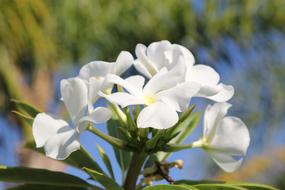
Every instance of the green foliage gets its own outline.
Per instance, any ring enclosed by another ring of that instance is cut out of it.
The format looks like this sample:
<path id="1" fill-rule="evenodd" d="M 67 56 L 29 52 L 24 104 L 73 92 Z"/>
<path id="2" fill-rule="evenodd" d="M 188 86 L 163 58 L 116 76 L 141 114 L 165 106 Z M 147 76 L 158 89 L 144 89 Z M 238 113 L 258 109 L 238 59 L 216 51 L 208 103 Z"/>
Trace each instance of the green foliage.
<path id="1" fill-rule="evenodd" d="M 207 183 L 203 183 L 203 181 L 196 181 L 196 183 L 191 183 L 191 185 L 186 184 L 172 185 L 161 185 L 149 186 L 143 189 L 146 190 L 276 190 L 278 189 L 265 185 L 255 184 L 251 183 L 247 184 L 248 183 L 213 183 L 215 182 Z"/>
<path id="2" fill-rule="evenodd" d="M 65 187 L 61 186 L 47 185 L 30 184 L 24 184 L 26 185 L 21 185 L 14 187 L 6 189 L 9 190 L 40 190 L 38 189 L 45 190 L 87 190 L 87 188 L 79 187 Z M 93 187 L 94 190 L 102 190 L 102 189 L 97 187 Z"/>
<path id="3" fill-rule="evenodd" d="M 102 147 L 98 144 L 96 144 L 98 151 L 105 165 L 108 170 L 110 175 L 112 176 L 113 180 L 115 180 L 114 172 L 113 171 L 111 162 L 108 156 Z"/>
<path id="4" fill-rule="evenodd" d="M 113 147 L 116 158 L 119 165 L 122 171 L 123 176 L 127 170 L 130 163 L 131 157 L 131 152 L 126 152 L 128 151 L 118 149 L 114 147 Z M 120 124 L 118 120 L 114 119 L 110 119 L 107 123 L 108 132 L 110 135 L 120 139 L 122 138 L 122 134 L 120 133 L 119 128 Z"/>
<path id="5" fill-rule="evenodd" d="M 107 189 L 118 190 L 123 190 L 123 188 L 119 186 L 116 182 L 107 176 L 101 173 L 95 171 L 88 168 L 83 168 L 83 170 L 87 172 L 92 178 L 93 179 L 97 181 L 101 184 Z"/>
<path id="6" fill-rule="evenodd" d="M 84 188 L 91 187 L 91 185 L 83 180 L 77 177 L 67 174 L 60 172 L 51 171 L 43 169 L 35 169 L 23 167 L 10 167 L 12 168 L 6 167 L 8 168 L 0 168 L 0 180 L 3 181 L 9 182 L 24 183 L 30 184 L 45 185 L 50 185 L 68 187 L 82 187 Z"/>

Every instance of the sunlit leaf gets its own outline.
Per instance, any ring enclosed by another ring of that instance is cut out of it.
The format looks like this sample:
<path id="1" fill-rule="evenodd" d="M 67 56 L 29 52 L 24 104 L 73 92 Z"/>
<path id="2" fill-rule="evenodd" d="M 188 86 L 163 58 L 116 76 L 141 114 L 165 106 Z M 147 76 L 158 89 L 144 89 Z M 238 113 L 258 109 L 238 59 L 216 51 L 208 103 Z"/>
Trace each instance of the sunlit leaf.
<path id="1" fill-rule="evenodd" d="M 61 186 L 47 185 L 30 184 L 25 184 L 23 185 L 16 186 L 14 187 L 6 189 L 9 190 L 40 190 L 38 189 L 43 190 L 87 190 L 87 188 L 83 187 L 65 187 Z M 92 189 L 97 190 L 102 190 L 101 188 L 97 187 L 92 187 Z"/>
<path id="2" fill-rule="evenodd" d="M 175 127 L 175 129 L 171 131 L 171 133 L 167 135 L 175 134 L 178 132 L 180 133 L 171 140 L 169 142 L 174 144 L 178 144 L 184 141 L 185 139 L 197 125 L 199 120 L 199 114 L 197 113 L 193 114 L 190 114 L 185 120 Z M 159 152 L 158 151 L 157 156 L 160 161 L 163 161 L 168 158 L 167 157 L 171 155 L 171 152 Z"/>
<path id="3" fill-rule="evenodd" d="M 153 186 L 149 186 L 143 189 L 144 190 L 198 190 L 194 187 L 187 187 L 183 185 L 157 185 Z"/>
<path id="4" fill-rule="evenodd" d="M 67 187 L 91 187 L 91 185 L 85 181 L 79 178 L 72 175 L 60 172 L 52 171 L 44 169 L 37 169 L 22 167 L 8 167 L 6 168 L 0 168 L 0 181 L 10 182 L 21 183 L 33 184 L 46 185 L 51 185 Z"/>
<path id="5" fill-rule="evenodd" d="M 33 118 L 39 113 L 41 112 L 33 106 L 29 104 L 19 100 L 13 99 L 10 100 L 14 103 L 15 103 L 16 106 L 18 110 L 22 112 L 22 111 L 26 113 Z"/>
<path id="6" fill-rule="evenodd" d="M 127 170 L 130 162 L 131 157 L 131 153 L 117 148 L 113 147 L 115 154 L 115 156 L 120 167 L 123 173 Z M 107 124 L 108 126 L 108 131 L 110 135 L 115 137 L 121 139 L 122 136 L 121 135 L 118 128 L 119 126 L 119 121 L 114 119 L 110 119 Z"/>
<path id="7" fill-rule="evenodd" d="M 115 177 L 113 171 L 111 162 L 109 158 L 103 148 L 98 144 L 96 144 L 98 151 L 105 165 L 113 179 L 115 180 Z"/>
<path id="8" fill-rule="evenodd" d="M 82 147 L 78 150 L 74 152 L 66 159 L 61 162 L 63 162 L 71 166 L 81 169 L 84 167 L 87 167 L 103 173 L 103 171 L 96 161 L 94 160 L 86 150 L 85 148 L 81 146 Z M 40 153 L 45 154 L 42 148 L 36 148 L 35 143 L 33 142 L 28 142 L 25 147 Z"/>
<path id="9" fill-rule="evenodd" d="M 88 168 L 83 168 L 93 179 L 97 181 L 101 184 L 107 189 L 114 190 L 123 190 L 123 188 L 119 186 L 116 182 L 107 176 L 103 174 L 96 171 L 92 170 Z"/>

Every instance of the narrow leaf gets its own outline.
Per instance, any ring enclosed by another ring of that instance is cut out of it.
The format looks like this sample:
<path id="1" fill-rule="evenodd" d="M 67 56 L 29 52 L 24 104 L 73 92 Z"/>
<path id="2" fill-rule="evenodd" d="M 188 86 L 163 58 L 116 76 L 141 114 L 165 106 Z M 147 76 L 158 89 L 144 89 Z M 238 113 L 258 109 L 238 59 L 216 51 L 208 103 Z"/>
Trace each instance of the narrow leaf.
<path id="1" fill-rule="evenodd" d="M 123 188 L 119 186 L 116 182 L 107 176 L 101 173 L 97 172 L 94 170 L 87 168 L 83 168 L 93 179 L 97 181 L 101 184 L 107 189 L 114 190 L 123 190 Z"/>
<path id="2" fill-rule="evenodd" d="M 149 186 L 143 189 L 144 190 L 197 190 L 197 188 L 193 187 L 195 188 L 190 187 L 192 186 L 186 187 L 183 185 L 156 185 L 154 186 Z"/>
<path id="3" fill-rule="evenodd" d="M 33 118 L 39 113 L 40 113 L 40 111 L 31 105 L 22 101 L 14 99 L 11 99 L 12 102 L 15 103 L 16 106 L 19 111 L 23 111 L 29 115 Z"/>
<path id="4" fill-rule="evenodd" d="M 113 148 L 115 155 L 117 161 L 123 173 L 126 171 L 127 171 L 129 163 L 130 163 L 131 155 L 131 153 L 114 147 Z M 110 135 L 115 137 L 121 139 L 122 137 L 118 128 L 119 128 L 119 121 L 115 119 L 110 119 L 107 124 L 108 131 Z"/>
<path id="5" fill-rule="evenodd" d="M 12 110 L 14 111 L 10 111 L 21 118 L 25 121 L 31 126 L 32 126 L 33 120 L 33 118 L 31 116 L 24 113 L 18 112 L 20 111 Z"/>
<path id="6" fill-rule="evenodd" d="M 193 187 L 195 187 L 200 190 L 222 190 L 220 189 L 225 190 L 247 190 L 247 189 L 242 187 L 236 186 L 225 184 L 199 184 L 197 185 L 193 185 Z M 190 185 L 189 187 L 191 187 Z"/>
<path id="7" fill-rule="evenodd" d="M 96 146 L 101 157 L 105 165 L 108 170 L 110 175 L 111 175 L 114 180 L 115 180 L 115 177 L 113 171 L 111 162 L 109 158 L 102 147 L 98 144 L 96 144 Z"/>
<path id="8" fill-rule="evenodd" d="M 21 183 L 35 184 L 46 185 L 51 185 L 69 187 L 91 187 L 91 185 L 85 181 L 75 176 L 61 172 L 52 171 L 44 169 L 37 169 L 22 167 L 9 167 L 5 168 L 0 168 L 0 181 L 10 182 Z"/>
<path id="9" fill-rule="evenodd" d="M 25 185 L 21 185 L 14 187 L 6 189 L 9 190 L 40 190 L 38 189 L 43 190 L 86 190 L 89 188 L 81 187 L 65 187 L 61 186 L 47 185 L 30 184 L 23 184 Z M 101 188 L 97 187 L 92 187 L 92 189 L 97 190 L 102 190 Z"/>
<path id="10" fill-rule="evenodd" d="M 242 183 L 236 183 L 228 182 L 226 183 L 232 185 L 236 186 L 243 187 L 249 190 L 278 190 L 278 189 L 271 186 L 262 184 L 250 183 L 240 182 Z"/>
<path id="11" fill-rule="evenodd" d="M 78 150 L 72 153 L 67 159 L 63 160 L 63 162 L 71 166 L 81 169 L 84 167 L 87 167 L 103 173 L 103 171 L 96 161 L 94 160 L 86 150 L 85 148 L 81 146 L 82 147 Z M 30 142 L 26 144 L 25 147 L 40 153 L 45 154 L 42 148 L 36 148 L 35 144 L 34 142 Z"/>
<path id="12" fill-rule="evenodd" d="M 170 143 L 178 144 L 184 141 L 185 139 L 192 131 L 197 125 L 199 120 L 199 114 L 195 113 L 197 114 L 192 114 L 187 117 L 189 118 L 187 118 L 176 127 L 175 130 L 173 130 L 171 134 L 167 134 L 169 135 L 176 134 L 178 131 L 179 133 L 179 134 L 175 136 L 171 141 L 170 139 Z M 157 156 L 160 161 L 163 161 L 168 158 L 171 154 L 171 152 L 159 152 L 158 151 Z"/>

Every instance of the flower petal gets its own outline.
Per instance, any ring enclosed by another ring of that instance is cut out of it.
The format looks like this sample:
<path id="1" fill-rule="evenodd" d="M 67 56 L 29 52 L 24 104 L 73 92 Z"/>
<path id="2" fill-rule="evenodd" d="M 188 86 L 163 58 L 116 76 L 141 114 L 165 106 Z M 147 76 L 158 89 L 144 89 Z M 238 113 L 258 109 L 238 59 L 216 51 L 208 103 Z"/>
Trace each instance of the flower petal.
<path id="1" fill-rule="evenodd" d="M 145 83 L 145 79 L 142 77 L 138 75 L 134 75 L 136 76 L 131 76 L 125 79 L 125 81 L 129 83 L 130 85 L 135 86 L 139 89 L 143 89 L 144 83 Z"/>
<path id="2" fill-rule="evenodd" d="M 118 76 L 117 75 L 109 74 L 107 78 L 108 82 L 114 83 L 121 86 L 126 89 L 129 93 L 135 96 L 142 96 L 142 85 L 144 81 L 144 79 L 143 77 L 138 75 L 132 76 L 126 79 L 125 80 Z M 139 84 L 134 84 L 134 81 L 137 81 L 138 83 Z"/>
<path id="3" fill-rule="evenodd" d="M 161 70 L 155 75 L 151 78 L 145 86 L 143 92 L 144 90 L 144 94 L 149 95 L 153 95 L 159 92 L 159 91 L 166 90 L 173 87 L 182 82 L 184 82 L 185 76 L 185 72 L 186 68 L 185 64 L 181 63 L 178 63 L 174 68 L 168 71 L 165 68 Z"/>
<path id="4" fill-rule="evenodd" d="M 215 134 L 218 126 L 221 125 L 222 120 L 226 114 L 228 109 L 231 107 L 231 104 L 227 103 L 216 103 L 213 105 L 208 105 L 205 111 L 204 116 L 204 129 L 203 134 L 210 142 L 211 140 Z"/>
<path id="5" fill-rule="evenodd" d="M 88 79 L 90 80 L 89 81 L 87 85 L 88 85 L 88 105 L 90 106 L 94 104 L 99 97 L 98 92 L 100 91 L 104 91 L 107 86 L 104 78 L 100 78 L 92 77 Z"/>
<path id="6" fill-rule="evenodd" d="M 221 167 L 224 171 L 229 172 L 233 172 L 238 169 L 241 165 L 243 160 L 243 158 L 236 159 L 229 155 L 222 153 L 212 152 L 208 152 L 212 158 L 220 168 Z"/>
<path id="7" fill-rule="evenodd" d="M 134 62 L 134 66 L 137 71 L 142 74 L 149 79 L 149 78 L 153 77 L 152 76 L 147 69 L 142 63 L 140 60 L 136 59 Z"/>
<path id="8" fill-rule="evenodd" d="M 61 130 L 56 134 L 48 139 L 44 147 L 47 156 L 51 158 L 59 160 L 63 160 L 68 157 L 71 153 L 79 149 L 80 149 L 79 134 L 76 130 L 69 127 L 64 127 L 66 128 L 61 128 Z"/>
<path id="9" fill-rule="evenodd" d="M 216 133 L 211 141 L 212 142 L 208 142 L 210 147 L 233 156 L 241 156 L 245 155 L 250 141 L 249 132 L 246 126 L 239 118 L 233 117 L 225 117 L 222 121 L 220 126 L 217 127 L 216 132 Z"/>
<path id="10" fill-rule="evenodd" d="M 114 63 L 110 62 L 98 61 L 94 61 L 85 65 L 80 69 L 79 76 L 81 78 L 87 80 L 91 77 L 103 77 L 112 72 L 112 71 L 114 67 Z"/>
<path id="11" fill-rule="evenodd" d="M 154 42 L 149 45 L 146 50 L 147 56 L 152 63 L 158 71 L 164 67 L 167 67 L 168 63 L 169 65 L 169 61 L 167 58 L 165 54 L 166 51 L 172 47 L 171 43 L 170 42 L 166 40 L 161 40 L 163 41 Z"/>
<path id="12" fill-rule="evenodd" d="M 141 99 L 128 93 L 124 92 L 116 92 L 118 93 L 113 93 L 109 95 L 106 95 L 102 93 L 98 93 L 103 97 L 104 97 L 109 101 L 116 104 L 121 106 L 124 107 L 131 105 L 137 105 L 144 104 L 144 102 L 142 98 Z"/>
<path id="13" fill-rule="evenodd" d="M 172 127 L 178 120 L 178 115 L 175 110 L 171 107 L 162 102 L 157 102 L 153 104 L 144 108 L 140 113 L 137 119 L 137 124 L 138 128 L 146 128 L 150 127 L 158 129 L 166 129 Z"/>
<path id="14" fill-rule="evenodd" d="M 128 52 L 126 51 L 122 51 L 119 55 L 116 61 L 115 66 L 115 70 L 114 74 L 120 75 L 126 71 L 133 63 L 134 60 L 132 55 Z"/>
<path id="15" fill-rule="evenodd" d="M 220 79 L 220 77 L 218 73 L 212 68 L 210 66 L 204 65 L 194 65 L 187 73 L 186 79 L 187 81 L 191 81 L 199 83 L 203 85 L 209 85 L 207 86 L 217 85 Z"/>
<path id="16" fill-rule="evenodd" d="M 135 49 L 135 53 L 138 59 L 144 66 L 152 76 L 155 75 L 158 71 L 158 70 L 152 62 L 146 55 L 146 51 L 147 49 L 145 45 L 141 44 L 137 44 Z"/>
<path id="17" fill-rule="evenodd" d="M 83 80 L 77 77 L 74 78 L 66 79 L 61 80 L 61 92 L 62 98 L 73 122 L 77 125 L 78 120 L 87 112 L 88 98 L 88 93 L 87 86 Z"/>
<path id="18" fill-rule="evenodd" d="M 95 108 L 88 116 L 83 117 L 80 121 L 81 122 L 88 121 L 94 123 L 101 123 L 105 122 L 111 118 L 112 114 L 110 110 L 104 107 L 99 107 Z M 81 129 L 80 131 L 82 131 Z"/>
<path id="19" fill-rule="evenodd" d="M 174 49 L 175 48 L 179 48 L 179 49 L 182 53 L 183 54 L 183 58 L 187 66 L 188 67 L 186 68 L 191 67 L 194 65 L 195 61 L 195 59 L 192 53 L 185 47 L 177 44 L 173 44 Z"/>
<path id="20" fill-rule="evenodd" d="M 164 91 L 159 92 L 156 96 L 157 98 L 158 99 L 162 101 L 172 107 L 177 111 L 181 112 L 186 110 L 189 104 L 191 98 L 199 91 L 200 87 L 201 86 L 197 83 L 193 82 L 188 82 L 183 84 L 182 84 Z"/>
<path id="21" fill-rule="evenodd" d="M 43 147 L 49 137 L 50 137 L 57 133 L 57 132 L 60 128 L 68 126 L 68 124 L 67 122 L 63 120 L 57 119 L 52 118 L 52 117 L 45 113 L 38 113 L 34 119 L 34 121 L 32 127 L 32 131 L 33 135 L 36 145 L 37 148 L 42 147 Z"/>
<path id="22" fill-rule="evenodd" d="M 218 102 L 225 102 L 229 100 L 233 97 L 234 93 L 234 87 L 230 85 L 225 85 L 221 83 L 215 87 L 219 90 L 218 91 L 215 95 L 209 96 L 201 95 L 200 93 L 200 96 L 204 96 L 204 97 L 212 100 Z"/>

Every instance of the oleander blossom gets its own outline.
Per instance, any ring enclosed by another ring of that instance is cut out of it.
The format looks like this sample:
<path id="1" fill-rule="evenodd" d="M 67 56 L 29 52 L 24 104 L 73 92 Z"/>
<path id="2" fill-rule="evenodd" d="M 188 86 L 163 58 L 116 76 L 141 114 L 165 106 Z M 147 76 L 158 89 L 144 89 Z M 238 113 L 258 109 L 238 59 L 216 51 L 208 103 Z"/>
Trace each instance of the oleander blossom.
<path id="1" fill-rule="evenodd" d="M 61 119 L 57 119 L 46 113 L 37 113 L 33 123 L 33 134 L 37 148 L 43 147 L 47 156 L 55 159 L 62 160 L 66 158 L 73 152 L 80 149 L 80 134 L 87 130 L 100 137 L 115 147 L 132 149 L 139 148 L 148 153 L 158 151 L 163 154 L 167 151 L 175 151 L 188 148 L 203 148 L 211 157 L 217 165 L 227 172 L 233 172 L 240 166 L 247 151 L 250 141 L 249 132 L 246 126 L 238 117 L 226 116 L 228 110 L 232 105 L 226 102 L 233 97 L 234 91 L 233 86 L 221 83 L 219 74 L 209 66 L 195 63 L 194 55 L 185 47 L 165 41 L 152 42 L 148 47 L 142 44 L 138 44 L 135 49 L 136 59 L 128 52 L 122 50 L 115 62 L 95 61 L 88 63 L 81 68 L 77 77 L 62 80 L 60 86 L 62 100 L 71 119 L 70 123 Z M 186 126 L 188 119 L 192 117 L 190 102 L 193 97 L 207 98 L 216 102 L 212 105 L 208 105 L 204 114 L 204 128 L 202 137 L 191 144 L 181 146 L 173 139 L 185 131 L 185 127 L 192 129 L 193 126 Z M 91 124 L 104 123 L 112 117 L 118 122 L 125 136 L 120 139 L 114 136 L 107 135 L 96 128 L 87 127 Z M 124 78 L 120 76 L 133 65 L 139 74 Z M 100 97 L 106 99 L 112 112 L 107 108 L 94 106 Z M 136 113 L 132 112 L 132 106 L 137 106 Z M 157 130 L 144 130 L 140 128 L 152 128 Z M 166 130 L 174 126 L 173 130 Z M 170 135 L 165 138 L 161 135 Z M 130 106 L 130 109 L 122 109 Z M 159 130 L 165 130 L 161 134 Z M 117 88 L 113 88 L 115 84 Z"/>
<path id="2" fill-rule="evenodd" d="M 76 78 L 65 79 L 61 81 L 61 90 L 62 100 L 66 107 L 70 117 L 72 121 L 72 124 L 69 124 L 65 121 L 61 119 L 55 119 L 51 116 L 45 113 L 39 113 L 35 118 L 33 123 L 32 130 L 36 145 L 37 149 L 38 148 L 43 146 L 47 156 L 55 159 L 62 160 L 66 158 L 73 152 L 80 148 L 80 144 L 79 139 L 80 135 L 86 128 L 89 122 L 97 123 L 101 123 L 107 121 L 111 116 L 111 112 L 106 108 L 102 107 L 98 107 L 94 108 L 92 103 L 89 102 L 88 93 L 88 87 L 81 78 L 75 77 Z"/>
<path id="3" fill-rule="evenodd" d="M 141 111 L 137 119 L 137 128 L 146 128 L 150 127 L 158 129 L 166 129 L 172 127 L 178 120 L 178 116 L 177 112 L 185 111 L 189 104 L 191 97 L 200 89 L 200 85 L 194 82 L 184 82 L 185 70 L 185 64 L 177 64 L 176 66 L 169 70 L 165 68 L 161 70 L 156 74 L 145 84 L 145 79 L 141 76 L 138 75 L 129 77 L 125 80 L 115 75 L 109 75 L 108 80 L 124 88 L 127 92 L 118 92 L 108 95 L 101 93 L 101 95 L 111 102 L 124 107 L 131 105 L 144 105 L 145 107 Z"/>
<path id="4" fill-rule="evenodd" d="M 94 102 L 99 98 L 98 93 L 99 91 L 103 91 L 107 93 L 110 93 L 112 86 L 106 79 L 107 74 L 114 74 L 119 76 L 125 72 L 132 65 L 134 60 L 132 55 L 128 52 L 126 51 L 122 51 L 118 56 L 116 62 L 94 61 L 91 62 L 83 66 L 80 70 L 78 77 L 84 80 L 85 83 L 87 83 L 89 90 L 88 88 L 90 102 Z"/>
<path id="5" fill-rule="evenodd" d="M 246 153 L 250 142 L 249 132 L 246 126 L 239 118 L 231 116 L 225 116 L 228 110 L 232 105 L 228 103 L 215 103 L 217 104 L 207 106 L 204 116 L 204 126 L 203 135 L 201 139 L 193 143 L 193 147 L 202 147 L 222 169 L 227 172 L 232 172 L 239 168 Z"/>
<path id="6" fill-rule="evenodd" d="M 195 60 L 193 54 L 186 48 L 180 45 L 176 44 L 172 44 L 168 41 L 164 40 L 164 41 L 155 42 L 151 43 L 148 47 L 142 44 L 138 44 L 135 51 L 137 58 L 134 63 L 135 68 L 141 73 L 148 78 L 152 77 L 162 69 L 165 68 L 170 69 L 176 66 L 176 64 L 181 63 L 185 64 L 187 70 L 185 76 L 185 81 L 192 82 L 198 82 L 201 86 L 200 90 L 194 96 L 200 97 L 204 97 L 212 100 L 218 102 L 225 102 L 232 98 L 234 91 L 233 86 L 220 83 L 220 76 L 214 69 L 209 66 L 200 64 L 195 65 Z"/>

